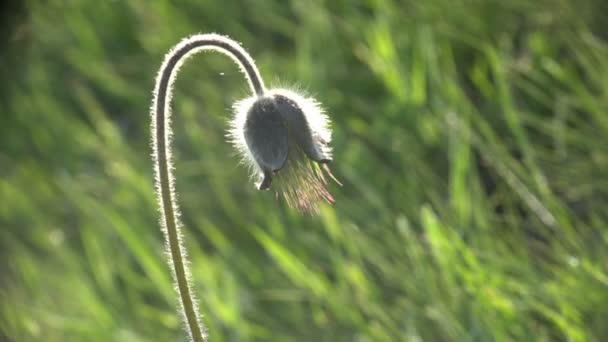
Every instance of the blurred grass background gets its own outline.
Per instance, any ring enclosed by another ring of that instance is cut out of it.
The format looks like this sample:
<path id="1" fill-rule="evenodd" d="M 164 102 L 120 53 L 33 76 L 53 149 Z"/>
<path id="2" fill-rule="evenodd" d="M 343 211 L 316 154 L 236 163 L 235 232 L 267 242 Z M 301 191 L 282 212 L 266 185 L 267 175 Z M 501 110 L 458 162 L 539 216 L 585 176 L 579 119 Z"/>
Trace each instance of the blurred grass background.
<path id="1" fill-rule="evenodd" d="M 335 173 L 345 186 L 331 186 L 338 203 L 315 217 L 302 217 L 276 200 L 271 192 L 257 192 L 224 137 L 232 103 L 248 95 L 247 83 L 229 59 L 217 54 L 199 55 L 186 64 L 177 81 L 174 108 L 176 171 L 196 294 L 212 341 L 606 341 L 608 337 L 608 9 L 605 0 L 499 1 L 491 0 L 367 1 L 38 1 L 3 4 L 0 99 L 0 341 L 176 341 L 184 340 L 158 222 L 151 169 L 148 110 L 154 78 L 164 53 L 184 36 L 198 32 L 222 32 L 242 42 L 256 60 L 267 83 L 296 86 L 316 96 L 334 121 Z"/>

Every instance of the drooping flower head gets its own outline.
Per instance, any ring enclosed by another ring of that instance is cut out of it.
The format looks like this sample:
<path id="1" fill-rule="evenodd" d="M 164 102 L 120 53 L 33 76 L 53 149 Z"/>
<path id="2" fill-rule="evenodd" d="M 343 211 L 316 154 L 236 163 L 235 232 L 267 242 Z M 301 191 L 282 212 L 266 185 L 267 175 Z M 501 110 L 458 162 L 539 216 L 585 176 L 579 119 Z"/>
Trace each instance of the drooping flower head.
<path id="1" fill-rule="evenodd" d="M 328 145 L 331 139 L 329 120 L 315 100 L 284 89 L 268 90 L 263 96 L 253 96 L 238 102 L 234 105 L 235 114 L 231 124 L 229 136 L 233 144 L 244 160 L 251 168 L 253 177 L 259 190 L 275 189 L 277 194 L 285 198 L 288 204 L 302 212 L 316 212 L 321 202 L 334 203 L 334 199 L 327 189 L 328 177 L 336 181 L 327 164 L 332 160 L 331 149 Z"/>

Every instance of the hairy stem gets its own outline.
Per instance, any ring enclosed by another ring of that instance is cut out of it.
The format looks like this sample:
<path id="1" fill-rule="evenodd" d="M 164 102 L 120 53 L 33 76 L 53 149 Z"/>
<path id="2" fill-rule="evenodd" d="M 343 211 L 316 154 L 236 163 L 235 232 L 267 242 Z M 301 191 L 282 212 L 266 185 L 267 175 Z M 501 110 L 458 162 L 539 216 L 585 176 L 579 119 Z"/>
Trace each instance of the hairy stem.
<path id="1" fill-rule="evenodd" d="M 253 92 L 258 96 L 263 96 L 265 91 L 263 82 L 253 60 L 245 50 L 236 42 L 220 35 L 212 34 L 198 34 L 185 39 L 175 46 L 166 56 L 157 76 L 151 112 L 152 139 L 156 184 L 156 191 L 160 208 L 162 229 L 164 233 L 174 280 L 179 295 L 184 322 L 191 340 L 198 342 L 206 341 L 205 329 L 200 321 L 196 304 L 190 285 L 185 249 L 182 243 L 181 224 L 179 220 L 179 209 L 176 201 L 170 143 L 172 134 L 170 126 L 172 89 L 175 78 L 181 64 L 190 56 L 198 52 L 206 50 L 215 50 L 228 56 L 236 62 L 244 73 Z"/>

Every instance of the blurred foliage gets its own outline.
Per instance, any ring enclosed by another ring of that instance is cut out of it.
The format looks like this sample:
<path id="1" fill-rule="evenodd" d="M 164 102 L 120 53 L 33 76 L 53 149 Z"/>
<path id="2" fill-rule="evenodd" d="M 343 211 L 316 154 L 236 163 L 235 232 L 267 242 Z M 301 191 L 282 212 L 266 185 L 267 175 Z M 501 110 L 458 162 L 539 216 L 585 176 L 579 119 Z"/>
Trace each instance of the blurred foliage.
<path id="1" fill-rule="evenodd" d="M 230 59 L 211 53 L 195 57 L 184 66 L 177 82 L 174 107 L 177 182 L 196 292 L 212 341 L 608 341 L 608 41 L 606 1 L 570 0 L 288 1 L 33 1 L 4 7 L 0 69 L 4 81 L 0 86 L 0 341 L 174 341 L 183 339 L 176 298 L 164 257 L 151 172 L 148 111 L 154 79 L 164 53 L 183 37 L 196 32 L 218 32 L 240 40 L 256 60 L 268 84 L 292 85 L 316 95 L 334 121 L 335 173 L 345 186 L 331 188 L 338 202 L 315 217 L 300 216 L 267 192 L 257 192 L 224 137 L 232 103 L 248 95 L 245 81 Z"/>

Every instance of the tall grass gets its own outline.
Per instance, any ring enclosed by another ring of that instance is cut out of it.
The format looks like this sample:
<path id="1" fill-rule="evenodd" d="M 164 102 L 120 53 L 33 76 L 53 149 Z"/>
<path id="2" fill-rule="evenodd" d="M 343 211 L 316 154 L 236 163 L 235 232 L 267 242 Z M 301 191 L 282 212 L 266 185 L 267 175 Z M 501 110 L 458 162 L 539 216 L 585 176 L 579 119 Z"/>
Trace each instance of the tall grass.
<path id="1" fill-rule="evenodd" d="M 601 341 L 608 339 L 608 49 L 605 27 L 607 13 L 604 1 L 381 1 L 352 3 L 348 1 L 239 2 L 183 1 L 134 1 L 90 2 L 30 1 L 3 44 L 0 155 L 0 337 L 10 341 L 175 341 L 183 338 L 169 271 L 165 264 L 154 198 L 147 114 L 154 77 L 164 52 L 188 33 L 216 31 L 239 39 L 255 57 L 265 79 L 306 89 L 324 103 L 334 123 L 335 174 L 345 185 L 331 189 L 338 201 L 315 218 L 299 216 L 268 192 L 257 192 L 225 140 L 230 104 L 247 95 L 247 86 L 231 62 L 209 53 L 186 64 L 176 85 L 174 114 L 177 183 L 195 287 L 212 341 L 443 341 L 540 340 Z"/>

